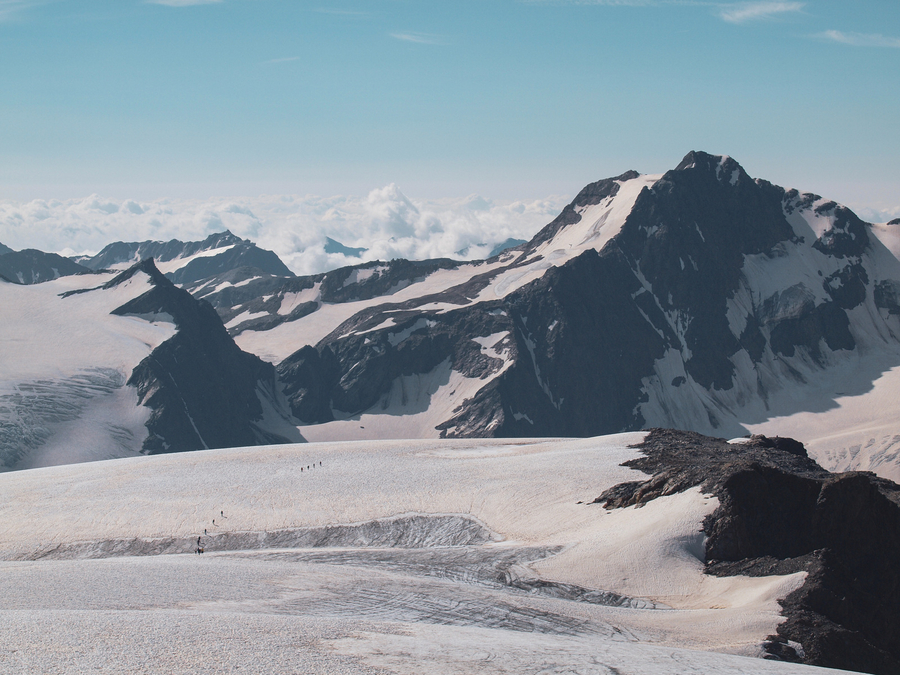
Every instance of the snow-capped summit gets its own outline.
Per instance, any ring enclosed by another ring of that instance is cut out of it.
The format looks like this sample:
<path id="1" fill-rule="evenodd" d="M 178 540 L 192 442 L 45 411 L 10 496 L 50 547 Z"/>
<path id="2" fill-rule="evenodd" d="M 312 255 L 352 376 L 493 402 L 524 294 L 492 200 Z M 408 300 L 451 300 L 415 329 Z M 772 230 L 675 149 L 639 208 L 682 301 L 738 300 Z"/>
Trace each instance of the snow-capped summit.
<path id="1" fill-rule="evenodd" d="M 122 269 L 148 258 L 154 258 L 160 270 L 175 283 L 180 285 L 192 283 L 242 267 L 255 268 L 256 273 L 292 277 L 292 273 L 273 252 L 261 249 L 252 242 L 233 235 L 229 230 L 211 234 L 200 242 L 183 242 L 179 240 L 132 242 L 116 242 L 108 245 L 95 256 L 84 256 L 74 259 L 80 264 L 94 270 L 107 269 Z"/>
<path id="2" fill-rule="evenodd" d="M 750 426 L 809 409 L 828 410 L 839 396 L 863 394 L 886 371 L 900 363 L 900 264 L 871 228 L 848 209 L 826 199 L 751 178 L 733 158 L 694 151 L 663 175 L 641 175 L 633 171 L 591 184 L 529 242 L 477 263 L 372 263 L 296 280 L 265 291 L 266 302 L 216 308 L 227 317 L 246 317 L 228 324 L 239 345 L 277 364 L 296 415 L 307 424 L 303 434 L 312 439 L 406 436 L 481 436 L 592 435 L 653 426 L 675 427 L 728 436 L 744 435 Z M 892 451 L 879 446 L 883 462 L 892 463 Z"/>

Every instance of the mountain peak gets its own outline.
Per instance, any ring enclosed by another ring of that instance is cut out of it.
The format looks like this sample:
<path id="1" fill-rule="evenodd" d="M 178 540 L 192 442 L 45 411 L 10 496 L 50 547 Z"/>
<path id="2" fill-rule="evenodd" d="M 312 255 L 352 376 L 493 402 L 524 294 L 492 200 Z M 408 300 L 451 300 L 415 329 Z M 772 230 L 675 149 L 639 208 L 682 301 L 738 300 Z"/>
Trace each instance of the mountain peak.
<path id="1" fill-rule="evenodd" d="M 242 243 L 246 241 L 234 234 L 227 229 L 226 230 L 208 235 L 206 239 L 201 242 L 199 246 L 199 250 L 205 250 L 223 247 L 234 244 Z"/>
<path id="2" fill-rule="evenodd" d="M 696 168 L 704 168 L 716 166 L 726 159 L 731 159 L 726 155 L 715 155 L 701 151 L 690 151 L 684 157 L 674 170 L 681 171 Z"/>
<path id="3" fill-rule="evenodd" d="M 151 256 L 136 263 L 129 268 L 121 272 L 103 286 L 104 289 L 108 289 L 113 288 L 123 283 L 131 278 L 138 272 L 144 272 L 149 276 L 154 285 L 161 283 L 166 284 L 171 284 L 167 278 L 159 271 L 155 264 L 154 260 Z"/>
<path id="4" fill-rule="evenodd" d="M 727 182 L 731 185 L 736 185 L 744 179 L 749 179 L 748 175 L 740 164 L 728 155 L 715 155 L 700 151 L 692 151 L 687 154 L 673 171 L 677 172 L 698 171 L 702 173 L 713 174 L 719 182 Z"/>

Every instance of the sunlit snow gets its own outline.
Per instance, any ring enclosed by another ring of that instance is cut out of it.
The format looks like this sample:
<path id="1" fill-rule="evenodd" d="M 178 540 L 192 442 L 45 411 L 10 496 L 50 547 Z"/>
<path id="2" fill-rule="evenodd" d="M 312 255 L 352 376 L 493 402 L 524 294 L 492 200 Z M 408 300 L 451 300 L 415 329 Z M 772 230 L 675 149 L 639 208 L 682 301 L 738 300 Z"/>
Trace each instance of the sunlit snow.
<path id="1" fill-rule="evenodd" d="M 176 329 L 169 316 L 116 316 L 109 312 L 151 289 L 148 276 L 141 272 L 111 289 L 98 288 L 113 278 L 112 274 L 73 276 L 27 287 L 0 282 L 0 302 L 6 318 L 0 326 L 0 469 L 22 468 L 137 454 L 146 436 L 147 409 L 138 406 L 136 390 L 124 385 L 135 366 L 157 346 L 173 335 Z M 66 291 L 88 291 L 62 297 Z"/>
<path id="2" fill-rule="evenodd" d="M 220 450 L 136 458 L 0 474 L 0 581 L 1 669 L 10 673 L 30 670 L 192 672 L 200 658 L 205 669 L 282 673 L 374 673 L 378 667 L 394 673 L 609 673 L 814 673 L 817 669 L 752 659 L 780 620 L 777 600 L 801 584 L 804 576 L 711 578 L 703 574 L 701 523 L 717 502 L 695 490 L 611 513 L 589 502 L 606 487 L 641 475 L 621 466 L 642 433 L 581 440 L 486 440 L 335 443 Z M 198 536 L 206 552 L 193 554 Z"/>

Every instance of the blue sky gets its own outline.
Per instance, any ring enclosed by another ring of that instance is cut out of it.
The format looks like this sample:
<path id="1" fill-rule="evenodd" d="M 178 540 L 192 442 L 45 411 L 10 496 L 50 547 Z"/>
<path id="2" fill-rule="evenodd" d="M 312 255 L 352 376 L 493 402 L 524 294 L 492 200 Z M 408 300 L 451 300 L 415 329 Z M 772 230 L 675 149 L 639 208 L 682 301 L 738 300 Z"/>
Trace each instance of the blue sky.
<path id="1" fill-rule="evenodd" d="M 859 205 L 888 209 L 900 205 L 900 5 L 897 1 L 716 2 L 694 1 L 347 0 L 339 2 L 248 0 L 139 2 L 131 0 L 0 0 L 0 199 L 65 198 L 97 193 L 119 198 L 198 197 L 271 193 L 361 194 L 390 182 L 420 198 L 456 197 L 474 192 L 505 200 L 574 193 L 586 183 L 633 168 L 646 173 L 666 171 L 692 148 L 733 155 L 753 175 Z"/>

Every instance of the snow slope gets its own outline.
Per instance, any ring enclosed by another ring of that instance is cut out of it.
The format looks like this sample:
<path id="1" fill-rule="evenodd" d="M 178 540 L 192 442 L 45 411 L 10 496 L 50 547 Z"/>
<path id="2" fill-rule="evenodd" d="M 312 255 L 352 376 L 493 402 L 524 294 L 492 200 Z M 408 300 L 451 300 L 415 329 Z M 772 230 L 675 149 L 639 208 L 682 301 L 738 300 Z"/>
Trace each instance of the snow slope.
<path id="1" fill-rule="evenodd" d="M 605 488 L 640 475 L 619 465 L 636 453 L 627 447 L 644 436 L 636 434 L 577 440 L 479 440 L 333 443 L 206 451 L 70 465 L 0 475 L 0 570 L 0 623 L 4 631 L 0 669 L 15 673 L 39 667 L 45 672 L 193 672 L 198 662 L 215 671 L 342 673 L 611 673 L 813 673 L 819 670 L 751 658 L 779 621 L 777 599 L 801 584 L 804 576 L 715 578 L 703 576 L 701 522 L 716 503 L 695 490 L 660 499 L 642 508 L 608 512 L 588 502 Z M 317 536 L 325 547 L 299 548 L 289 542 L 291 531 Z M 152 555 L 167 550 L 191 551 L 197 536 L 204 542 L 205 554 Z M 452 524 L 485 534 L 458 540 Z M 53 640 L 37 638 L 52 625 Z"/>
<path id="2" fill-rule="evenodd" d="M 315 345 L 338 326 L 360 312 L 383 303 L 399 304 L 411 301 L 422 309 L 443 312 L 469 305 L 504 297 L 526 284 L 542 276 L 548 269 L 562 265 L 587 250 L 599 250 L 618 233 L 641 190 L 659 179 L 658 175 L 644 175 L 618 182 L 620 191 L 598 204 L 586 206 L 579 209 L 580 220 L 576 225 L 565 228 L 555 237 L 543 243 L 521 261 L 517 252 L 505 251 L 498 258 L 459 265 L 451 269 L 441 269 L 416 279 L 386 296 L 337 304 L 321 302 L 317 311 L 269 330 L 245 330 L 234 337 L 241 348 L 276 364 L 306 345 Z M 490 277 L 490 284 L 471 297 L 433 306 L 419 300 L 450 291 L 480 276 Z M 369 270 L 353 270 L 344 285 L 355 284 L 368 280 L 373 272 Z M 296 304 L 296 294 L 286 294 L 281 306 L 286 309 Z M 314 292 L 304 296 L 304 301 L 320 299 Z"/>
<path id="3" fill-rule="evenodd" d="M 130 279 L 110 289 L 97 288 L 114 278 L 113 273 L 72 276 L 30 286 L 0 283 L 0 304 L 4 316 L 0 329 L 0 469 L 25 468 L 66 462 L 95 460 L 137 454 L 147 432 L 145 426 L 150 410 L 138 406 L 136 390 L 124 385 L 135 365 L 176 332 L 170 316 L 116 316 L 109 312 L 151 289 L 148 275 L 139 272 Z M 64 297 L 65 292 L 97 289 Z"/>
<path id="4" fill-rule="evenodd" d="M 818 408 L 775 417 L 762 423 L 747 425 L 753 433 L 787 436 L 802 439 L 810 453 L 820 465 L 832 471 L 872 471 L 883 477 L 900 483 L 900 426 L 896 420 L 897 402 L 900 397 L 900 366 L 889 367 L 866 386 L 867 391 L 856 395 L 844 395 L 840 392 L 833 396 L 823 396 Z M 848 373 L 845 384 L 853 383 L 855 373 Z"/>

